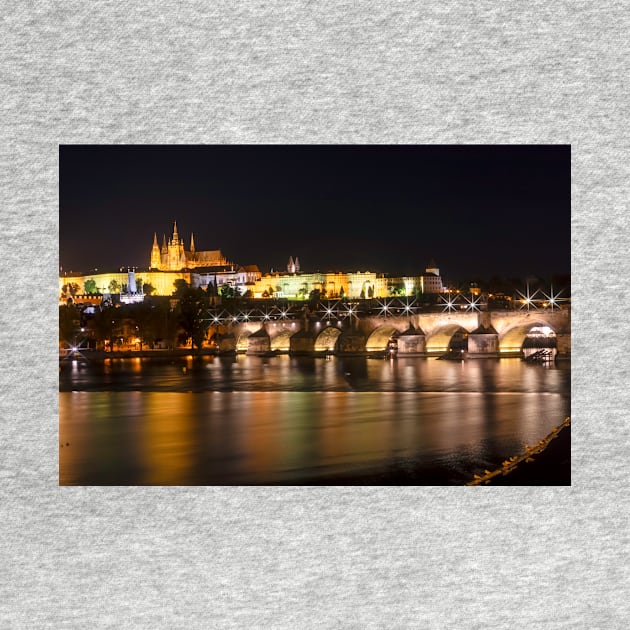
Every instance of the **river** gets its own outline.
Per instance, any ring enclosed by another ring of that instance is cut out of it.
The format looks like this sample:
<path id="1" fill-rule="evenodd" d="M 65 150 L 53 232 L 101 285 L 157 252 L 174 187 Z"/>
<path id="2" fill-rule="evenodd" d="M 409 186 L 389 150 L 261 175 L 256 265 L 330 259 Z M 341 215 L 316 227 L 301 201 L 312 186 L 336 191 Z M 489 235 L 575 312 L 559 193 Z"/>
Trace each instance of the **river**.
<path id="1" fill-rule="evenodd" d="M 486 468 L 490 469 L 542 439 L 570 413 L 570 362 L 562 361 L 548 366 L 527 364 L 517 359 L 443 361 L 432 358 L 377 359 L 362 357 L 309 358 L 284 355 L 269 357 L 239 355 L 235 357 L 128 358 L 89 362 L 63 362 L 59 375 L 59 485 L 225 485 L 380 484 L 379 478 L 420 485 L 461 485 Z"/>

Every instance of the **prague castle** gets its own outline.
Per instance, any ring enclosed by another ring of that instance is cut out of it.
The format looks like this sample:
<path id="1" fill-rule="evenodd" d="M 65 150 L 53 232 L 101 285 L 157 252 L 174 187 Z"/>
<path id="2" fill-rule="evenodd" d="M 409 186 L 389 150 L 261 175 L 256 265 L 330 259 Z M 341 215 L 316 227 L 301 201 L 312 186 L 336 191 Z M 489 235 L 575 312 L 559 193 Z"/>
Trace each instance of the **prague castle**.
<path id="1" fill-rule="evenodd" d="M 183 280 L 192 287 L 200 287 L 205 290 L 211 283 L 219 289 L 226 285 L 232 287 L 242 295 L 246 293 L 253 298 L 282 298 L 306 301 L 314 290 L 329 299 L 347 298 L 352 299 L 381 298 L 397 295 L 438 294 L 444 291 L 439 270 L 433 260 L 428 264 L 425 271 L 416 276 L 392 277 L 386 274 L 367 271 L 347 272 L 305 272 L 301 270 L 299 258 L 291 256 L 285 270 L 262 274 L 256 265 L 238 265 L 228 261 L 219 250 L 196 251 L 193 233 L 190 237 L 190 247 L 186 250 L 184 241 L 179 235 L 175 221 L 172 235 L 168 240 L 163 236 L 161 248 L 155 232 L 148 259 L 148 267 L 134 270 L 139 294 L 145 294 L 144 288 L 149 285 L 153 295 L 170 296 L 174 292 L 176 280 Z M 85 275 L 66 274 L 59 278 L 60 301 L 64 302 L 72 295 L 92 293 L 111 294 L 128 292 L 130 283 L 127 269 L 120 269 L 114 272 Z"/>
<path id="2" fill-rule="evenodd" d="M 167 241 L 164 234 L 161 249 L 158 245 L 157 234 L 155 232 L 150 258 L 150 269 L 162 271 L 178 271 L 202 267 L 217 267 L 230 264 L 223 256 L 220 250 L 196 251 L 194 241 L 194 236 L 191 232 L 190 249 L 185 251 L 184 240 L 178 237 L 177 225 L 175 221 L 172 237 Z"/>

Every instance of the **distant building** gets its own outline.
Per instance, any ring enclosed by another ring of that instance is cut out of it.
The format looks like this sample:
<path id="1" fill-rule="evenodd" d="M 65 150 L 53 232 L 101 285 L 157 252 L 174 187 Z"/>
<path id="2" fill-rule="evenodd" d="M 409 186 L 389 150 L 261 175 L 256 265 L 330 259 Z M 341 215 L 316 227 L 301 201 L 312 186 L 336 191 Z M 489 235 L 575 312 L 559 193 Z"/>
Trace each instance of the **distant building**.
<path id="1" fill-rule="evenodd" d="M 288 262 L 287 269 L 288 273 L 299 273 L 300 271 L 300 266 L 299 259 L 296 257 L 294 261 L 291 255 Z"/>
<path id="2" fill-rule="evenodd" d="M 119 293 L 121 302 L 137 302 L 143 300 L 145 295 L 168 296 L 173 295 L 176 281 L 182 280 L 192 287 L 200 287 L 206 290 L 212 286 L 219 295 L 221 287 L 230 286 L 242 295 L 248 292 L 254 298 L 282 298 L 307 300 L 314 291 L 330 299 L 357 299 L 384 298 L 396 295 L 413 296 L 424 294 L 438 294 L 444 291 L 439 269 L 433 259 L 429 262 L 424 273 L 414 276 L 397 277 L 368 271 L 303 273 L 298 257 L 289 256 L 286 272 L 273 272 L 262 275 L 257 265 L 239 265 L 229 262 L 219 250 L 196 251 L 193 234 L 187 251 L 174 222 L 173 235 L 159 247 L 155 232 L 151 251 L 149 268 L 125 273 L 122 268 L 113 272 L 86 275 L 64 273 L 59 279 L 60 302 L 64 303 L 76 295 L 91 292 L 108 297 Z"/>
<path id="3" fill-rule="evenodd" d="M 346 298 L 351 299 L 384 298 L 394 294 L 398 295 L 413 296 L 419 294 L 438 294 L 444 291 L 438 269 L 434 264 L 426 269 L 426 273 L 417 276 L 395 277 L 368 271 L 347 272 L 307 273 L 295 269 L 300 263 L 290 257 L 286 272 L 273 272 L 261 275 L 255 284 L 251 294 L 256 298 L 265 298 L 270 297 L 296 299 L 308 299 L 314 290 L 330 299 Z"/>
<path id="4" fill-rule="evenodd" d="M 431 259 L 425 270 L 425 272 L 421 277 L 421 292 L 430 294 L 441 293 L 444 291 L 440 274 L 440 271 L 433 259 Z"/>
<path id="5" fill-rule="evenodd" d="M 178 235 L 176 220 L 174 224 L 173 234 L 167 243 L 165 234 L 163 237 L 162 246 L 158 247 L 157 234 L 155 232 L 150 257 L 149 269 L 163 271 L 177 271 L 202 267 L 218 267 L 230 264 L 222 254 L 220 250 L 197 251 L 194 242 L 194 236 L 191 232 L 190 248 L 186 251 L 183 240 Z"/>

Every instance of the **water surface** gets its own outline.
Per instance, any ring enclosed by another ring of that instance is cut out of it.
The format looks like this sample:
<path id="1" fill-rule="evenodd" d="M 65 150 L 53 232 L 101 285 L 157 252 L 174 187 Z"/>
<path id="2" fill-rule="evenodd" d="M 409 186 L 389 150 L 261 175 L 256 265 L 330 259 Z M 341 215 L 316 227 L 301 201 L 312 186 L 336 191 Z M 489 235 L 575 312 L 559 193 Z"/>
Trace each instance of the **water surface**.
<path id="1" fill-rule="evenodd" d="M 526 364 L 517 359 L 444 361 L 428 358 L 369 359 L 361 357 L 324 359 L 281 356 L 263 358 L 240 355 L 236 357 L 183 358 L 174 360 L 136 359 L 112 359 L 92 364 L 68 363 L 60 371 L 60 485 L 180 485 L 325 483 L 329 480 L 379 474 L 392 470 L 413 472 L 414 483 L 428 485 L 460 484 L 541 439 L 570 413 L 570 365 L 563 363 L 548 367 Z"/>

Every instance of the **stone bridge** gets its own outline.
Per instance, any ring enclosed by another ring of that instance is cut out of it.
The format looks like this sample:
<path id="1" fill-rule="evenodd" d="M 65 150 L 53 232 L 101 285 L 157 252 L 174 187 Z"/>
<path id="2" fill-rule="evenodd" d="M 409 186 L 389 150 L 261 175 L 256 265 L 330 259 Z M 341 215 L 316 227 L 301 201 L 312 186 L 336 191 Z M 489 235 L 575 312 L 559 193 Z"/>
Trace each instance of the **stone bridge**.
<path id="1" fill-rule="evenodd" d="M 352 316 L 334 322 L 313 318 L 292 319 L 258 322 L 237 322 L 216 328 L 220 352 L 245 352 L 249 354 L 264 354 L 278 352 L 297 354 L 364 354 L 386 352 L 391 339 L 396 338 L 398 354 L 422 356 L 440 355 L 447 351 L 455 338 L 467 339 L 465 358 L 476 358 L 506 356 L 521 356 L 524 341 L 530 330 L 538 326 L 550 328 L 556 335 L 558 356 L 571 356 L 570 309 L 554 310 L 421 313 L 402 316 Z"/>

